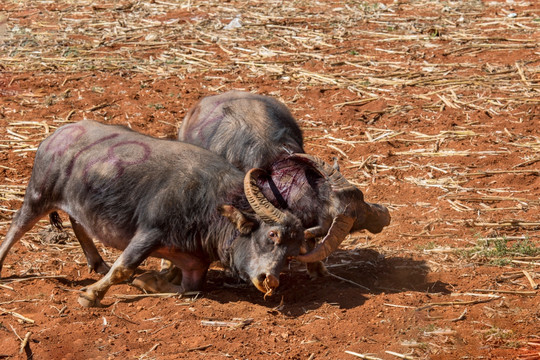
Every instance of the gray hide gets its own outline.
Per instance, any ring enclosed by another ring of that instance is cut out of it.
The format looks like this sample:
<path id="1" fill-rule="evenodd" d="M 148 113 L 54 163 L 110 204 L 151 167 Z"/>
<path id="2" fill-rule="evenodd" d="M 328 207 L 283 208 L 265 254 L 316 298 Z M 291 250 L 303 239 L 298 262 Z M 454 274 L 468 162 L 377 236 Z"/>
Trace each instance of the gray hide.
<path id="1" fill-rule="evenodd" d="M 279 285 L 279 273 L 289 257 L 297 255 L 303 240 L 303 229 L 299 220 L 289 212 L 278 210 L 267 201 L 256 186 L 256 179 L 263 173 L 259 168 L 244 174 L 221 157 L 202 148 L 176 141 L 162 140 L 139 134 L 124 127 L 104 125 L 93 121 L 86 121 L 63 126 L 41 143 L 37 151 L 32 172 L 21 209 L 15 214 L 9 230 L 0 247 L 0 270 L 10 248 L 43 216 L 52 214 L 51 218 L 58 220 L 57 210 L 66 211 L 91 266 L 101 272 L 106 272 L 105 277 L 84 290 L 79 299 L 83 306 L 98 306 L 109 287 L 129 278 L 140 263 L 149 256 L 167 259 L 183 272 L 181 284 L 170 289 L 179 292 L 198 290 L 203 285 L 210 262 L 217 260 L 241 277 L 252 282 L 262 292 L 269 293 Z M 109 269 L 100 257 L 91 238 L 98 239 L 107 245 L 124 251 Z"/>

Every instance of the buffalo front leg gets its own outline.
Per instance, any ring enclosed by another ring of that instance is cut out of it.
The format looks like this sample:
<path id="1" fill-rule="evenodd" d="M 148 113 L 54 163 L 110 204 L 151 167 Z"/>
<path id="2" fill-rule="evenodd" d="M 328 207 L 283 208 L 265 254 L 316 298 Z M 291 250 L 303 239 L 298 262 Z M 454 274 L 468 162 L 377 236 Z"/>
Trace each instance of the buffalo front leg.
<path id="1" fill-rule="evenodd" d="M 170 261 L 162 258 L 161 265 L 161 269 L 159 272 L 155 271 L 150 271 L 143 274 L 134 279 L 131 284 L 141 289 L 146 292 L 153 293 L 183 293 L 185 289 L 181 286 L 182 278 L 182 271 Z"/>
<path id="2" fill-rule="evenodd" d="M 146 292 L 155 293 L 183 293 L 185 289 L 181 286 L 182 280 L 182 271 L 169 260 L 163 259 L 161 261 L 161 269 L 159 272 L 153 271 L 147 272 L 139 276 L 132 281 L 132 285 L 138 287 Z"/>
<path id="3" fill-rule="evenodd" d="M 95 283 L 85 288 L 83 288 L 78 300 L 81 305 L 85 307 L 97 307 L 101 306 L 100 302 L 103 298 L 105 294 L 112 285 L 120 283 L 129 279 L 141 262 L 151 254 L 157 243 L 159 238 L 159 231 L 147 232 L 138 231 L 132 239 L 124 251 L 113 264 L 111 268 L 104 277 Z"/>
<path id="4" fill-rule="evenodd" d="M 185 289 L 181 286 L 182 272 L 170 261 L 162 258 L 161 263 L 161 269 L 159 272 L 153 271 L 146 272 L 134 279 L 131 283 L 133 285 L 148 293 L 183 293 Z"/>
<path id="5" fill-rule="evenodd" d="M 315 248 L 316 244 L 316 238 L 322 237 L 326 235 L 331 224 L 326 224 L 323 226 L 317 226 L 309 228 L 304 231 L 304 235 L 306 240 L 306 252 L 311 252 Z M 328 271 L 324 265 L 321 261 L 310 263 L 306 263 L 306 268 L 310 278 L 314 279 L 328 275 Z"/>
<path id="6" fill-rule="evenodd" d="M 145 273 L 133 280 L 132 284 L 147 292 L 156 293 L 183 293 L 187 291 L 197 291 L 201 290 L 205 282 L 209 264 L 209 262 L 185 253 L 179 253 L 175 254 L 169 254 L 172 260 L 162 263 L 162 271 L 158 272 L 154 271 Z"/>
<path id="7" fill-rule="evenodd" d="M 182 285 L 176 284 L 169 281 L 167 275 L 162 272 L 151 271 L 142 274 L 134 279 L 131 283 L 133 285 L 148 293 L 174 293 L 181 294 L 185 292 Z"/>
<path id="8" fill-rule="evenodd" d="M 182 280 L 182 271 L 177 267 L 170 261 L 168 260 L 162 259 L 161 264 L 161 273 L 165 274 L 166 277 L 168 281 L 174 284 L 179 285 L 181 284 Z"/>
<path id="9" fill-rule="evenodd" d="M 316 279 L 320 277 L 323 277 L 328 275 L 328 271 L 322 261 L 317 261 L 310 263 L 306 263 L 306 268 L 309 276 L 312 280 Z M 307 250 L 308 252 L 312 251 L 315 247 L 316 246 L 316 242 L 314 238 L 310 239 L 306 239 L 307 246 Z"/>
<path id="10" fill-rule="evenodd" d="M 100 300 L 102 300 L 106 292 L 112 285 L 117 284 L 128 279 L 134 271 L 136 269 L 125 266 L 123 257 L 123 253 L 113 265 L 107 274 L 100 280 L 86 288 L 83 288 L 78 300 L 79 304 L 85 307 L 100 307 L 101 305 Z"/>
<path id="11" fill-rule="evenodd" d="M 304 230 L 304 235 L 305 239 L 312 239 L 325 236 L 329 228 L 329 224 L 328 226 L 315 226 Z"/>
<path id="12" fill-rule="evenodd" d="M 88 235 L 83 226 L 70 216 L 70 221 L 72 225 L 73 230 L 79 242 L 87 260 L 87 263 L 90 270 L 103 275 L 107 274 L 110 269 L 110 267 L 103 259 L 99 253 L 92 239 Z"/>

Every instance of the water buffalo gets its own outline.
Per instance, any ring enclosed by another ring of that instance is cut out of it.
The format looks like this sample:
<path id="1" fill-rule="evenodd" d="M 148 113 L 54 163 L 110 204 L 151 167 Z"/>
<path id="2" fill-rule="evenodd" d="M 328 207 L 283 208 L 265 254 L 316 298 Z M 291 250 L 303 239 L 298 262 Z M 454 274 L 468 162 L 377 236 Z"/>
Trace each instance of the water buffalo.
<path id="1" fill-rule="evenodd" d="M 102 279 L 84 289 L 79 298 L 79 303 L 84 306 L 98 306 L 110 286 L 128 279 L 143 260 L 150 256 L 169 260 L 182 271 L 181 285 L 170 285 L 169 289 L 178 292 L 197 290 L 203 285 L 209 265 L 213 261 L 218 260 L 243 279 L 252 281 L 259 290 L 267 294 L 279 286 L 279 273 L 289 257 L 297 255 L 304 240 L 303 235 L 304 230 L 299 219 L 287 210 L 279 210 L 266 199 L 256 184 L 259 178 L 264 176 L 264 170 L 255 167 L 244 174 L 221 157 L 207 150 L 178 141 L 158 139 L 143 135 L 121 126 L 104 125 L 90 120 L 62 126 L 40 144 L 36 154 L 32 174 L 27 187 L 22 207 L 13 217 L 12 223 L 0 248 L 0 271 L 10 248 L 44 215 L 51 214 L 51 219 L 58 220 L 57 209 L 68 213 L 75 233 L 91 266 L 106 274 Z M 107 245 L 124 251 L 110 268 L 102 261 L 91 238 L 98 239 Z"/>
<path id="2" fill-rule="evenodd" d="M 271 175 L 259 177 L 258 184 L 267 198 L 276 206 L 282 209 L 288 209 L 300 218 L 306 230 L 306 238 L 325 237 L 314 249 L 296 257 L 299 261 L 316 264 L 337 249 L 347 234 L 364 229 L 376 234 L 391 222 L 387 208 L 381 205 L 365 202 L 362 191 L 347 181 L 337 168 L 330 166 L 320 159 L 304 153 L 302 133 L 296 121 L 284 104 L 270 97 L 239 91 L 230 91 L 225 93 L 204 98 L 188 111 L 179 129 L 178 136 L 179 140 L 200 146 L 220 155 L 246 173 L 252 167 L 265 169 Z M 310 272 L 326 273 L 321 264 L 311 268 Z"/>

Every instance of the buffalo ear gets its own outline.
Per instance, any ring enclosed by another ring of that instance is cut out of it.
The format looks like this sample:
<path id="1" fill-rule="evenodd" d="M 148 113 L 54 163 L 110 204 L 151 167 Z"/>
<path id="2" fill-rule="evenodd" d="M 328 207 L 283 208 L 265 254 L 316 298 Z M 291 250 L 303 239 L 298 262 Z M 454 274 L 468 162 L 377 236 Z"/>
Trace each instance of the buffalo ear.
<path id="1" fill-rule="evenodd" d="M 249 219 L 240 211 L 233 206 L 229 205 L 222 205 L 218 207 L 218 211 L 224 216 L 228 218 L 235 226 L 240 232 L 242 234 L 246 235 L 252 232 L 256 224 L 255 222 Z"/>

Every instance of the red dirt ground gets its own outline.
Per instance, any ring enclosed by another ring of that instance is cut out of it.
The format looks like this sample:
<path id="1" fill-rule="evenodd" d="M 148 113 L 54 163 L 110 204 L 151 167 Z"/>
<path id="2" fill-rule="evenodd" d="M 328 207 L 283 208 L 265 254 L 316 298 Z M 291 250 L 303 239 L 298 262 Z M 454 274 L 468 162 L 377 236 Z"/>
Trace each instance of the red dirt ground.
<path id="1" fill-rule="evenodd" d="M 142 293 L 126 283 L 112 287 L 98 310 L 79 307 L 76 292 L 100 277 L 88 272 L 82 252 L 70 233 L 58 242 L 45 219 L 24 236 L 7 257 L 0 282 L 0 358 L 49 359 L 193 359 L 356 359 L 348 351 L 383 359 L 406 359 L 540 359 L 540 300 L 533 283 L 540 284 L 540 178 L 540 9 L 535 1 L 381 1 L 269 2 L 245 1 L 155 2 L 122 2 L 118 5 L 97 1 L 6 1 L 0 4 L 0 233 L 5 236 L 12 215 L 20 206 L 38 143 L 58 126 L 85 118 L 127 125 L 140 132 L 172 139 L 185 113 L 199 98 L 235 88 L 273 96 L 288 104 L 304 131 L 307 152 L 329 161 L 338 156 L 343 174 L 361 188 L 367 200 L 384 204 L 391 210 L 392 224 L 380 234 L 355 233 L 326 262 L 332 276 L 311 281 L 301 265 L 294 263 L 282 273 L 279 291 L 267 300 L 251 285 L 239 283 L 216 264 L 210 272 L 207 289 L 196 297 L 125 297 Z M 119 253 L 97 245 L 105 258 L 112 263 Z M 159 261 L 151 258 L 140 269 L 157 269 Z M 238 15 L 241 28 L 225 28 Z M 20 350 L 26 334 L 29 344 Z"/>

